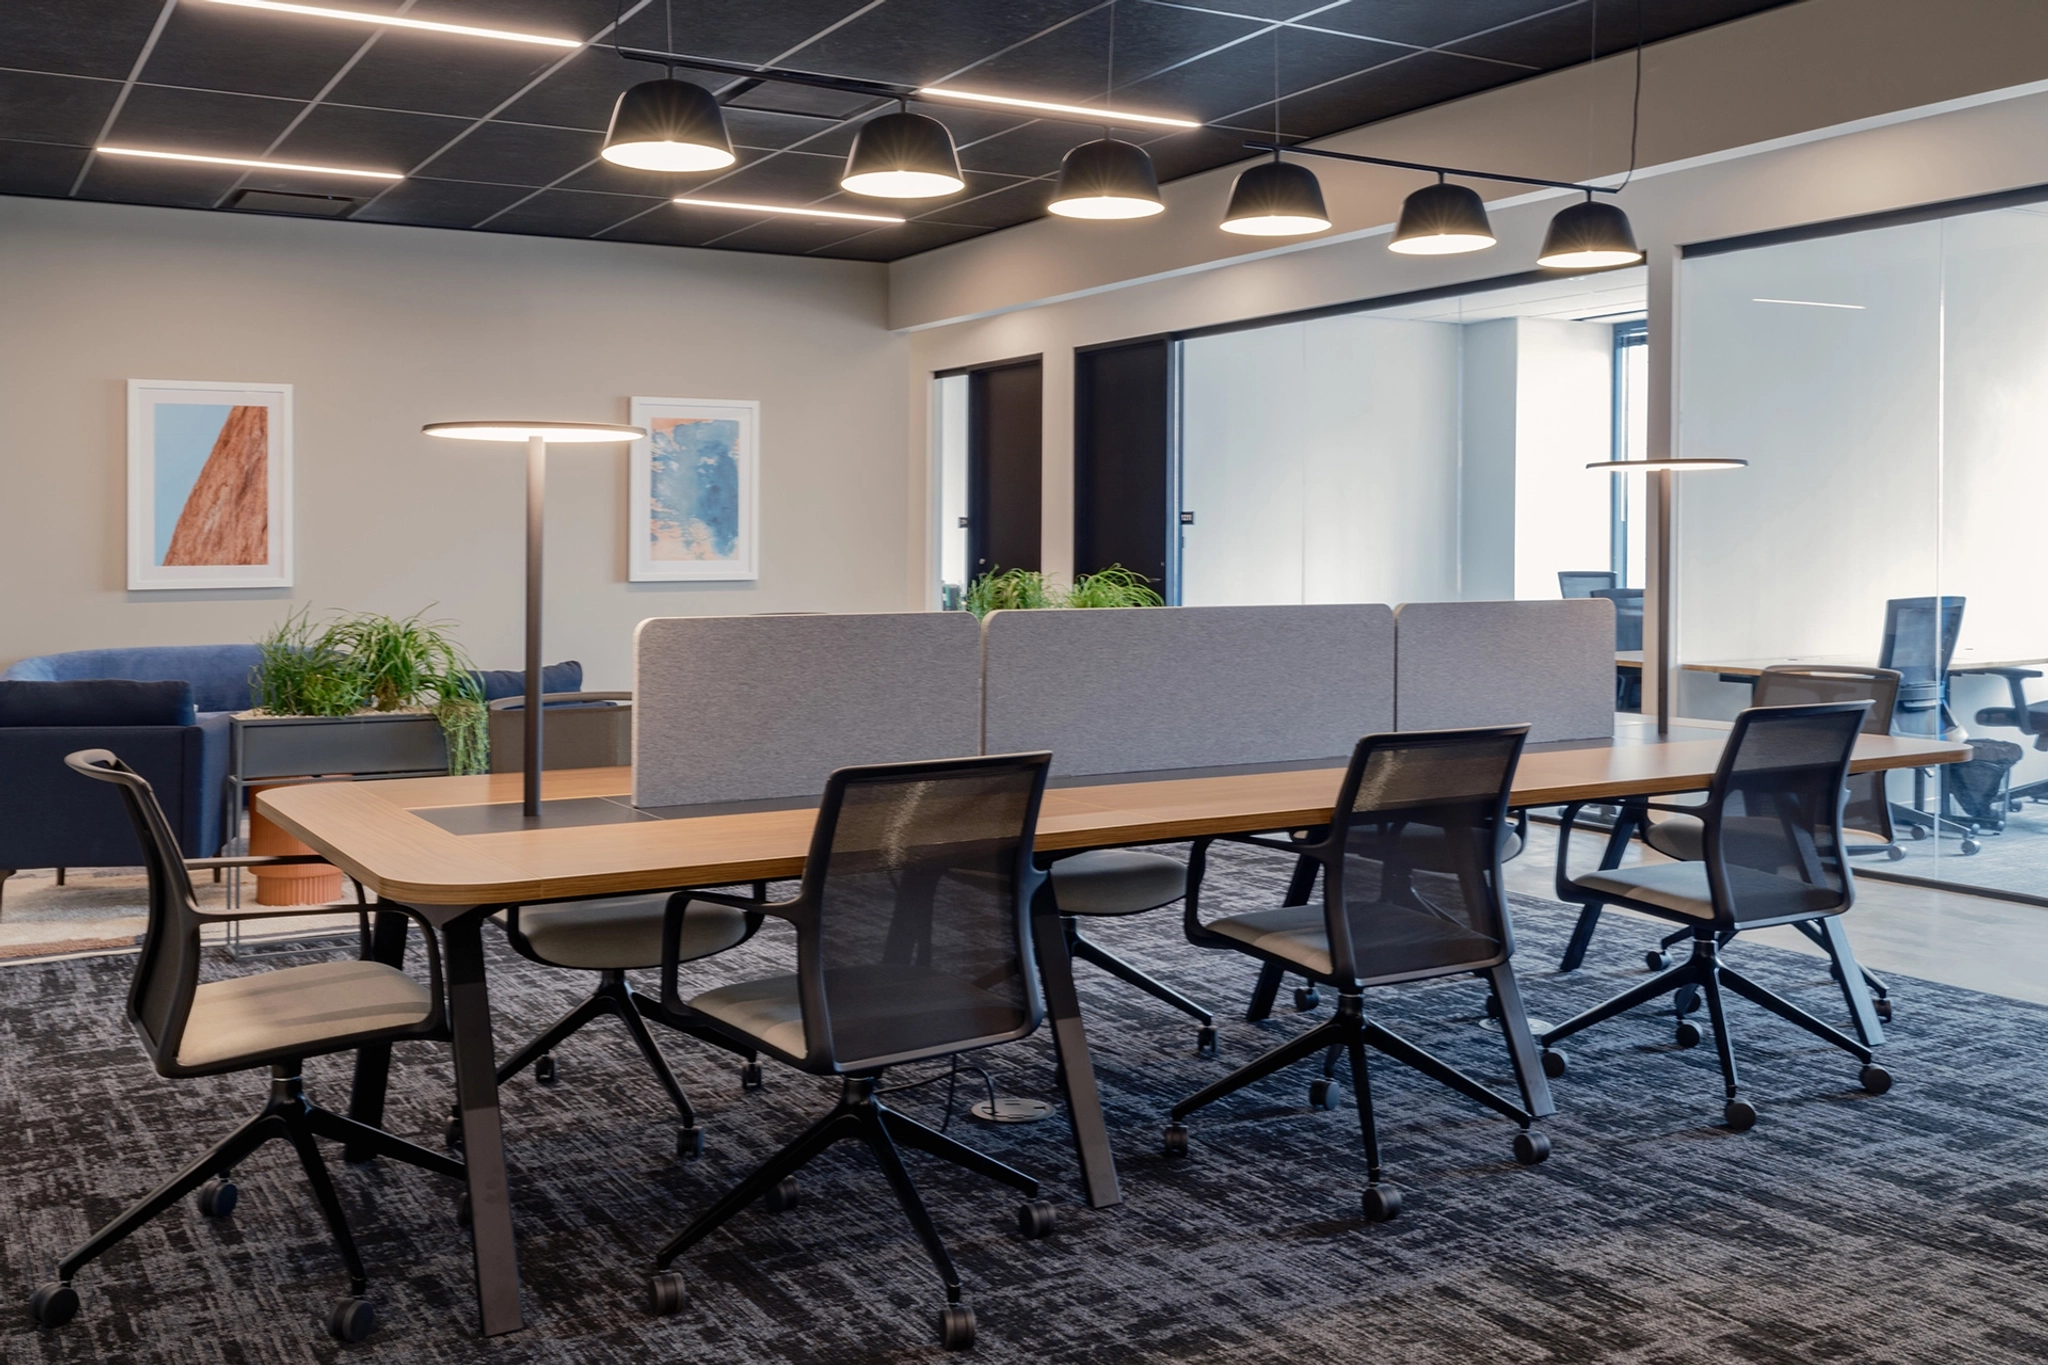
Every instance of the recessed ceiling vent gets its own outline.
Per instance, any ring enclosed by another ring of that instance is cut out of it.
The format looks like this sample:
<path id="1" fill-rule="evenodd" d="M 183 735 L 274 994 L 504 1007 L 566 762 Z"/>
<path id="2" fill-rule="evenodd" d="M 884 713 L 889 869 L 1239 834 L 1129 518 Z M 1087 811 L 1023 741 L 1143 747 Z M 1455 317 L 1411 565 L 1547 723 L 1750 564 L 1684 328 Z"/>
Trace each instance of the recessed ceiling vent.
<path id="1" fill-rule="evenodd" d="M 254 212 L 335 218 L 347 216 L 361 201 L 353 197 L 304 194 L 244 188 L 225 205 L 230 209 Z"/>

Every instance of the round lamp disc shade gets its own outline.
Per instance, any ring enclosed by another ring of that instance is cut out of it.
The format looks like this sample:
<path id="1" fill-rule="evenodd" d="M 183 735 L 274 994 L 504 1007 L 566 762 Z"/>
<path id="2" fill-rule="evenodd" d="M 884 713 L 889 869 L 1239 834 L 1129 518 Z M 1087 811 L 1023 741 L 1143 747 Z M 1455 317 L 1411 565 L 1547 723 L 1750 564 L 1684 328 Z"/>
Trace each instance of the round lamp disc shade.
<path id="1" fill-rule="evenodd" d="M 737 162 L 719 105 L 712 93 L 697 85 L 669 78 L 641 83 L 620 94 L 600 155 L 609 162 L 635 169 L 665 172 L 700 172 L 727 168 Z"/>
<path id="2" fill-rule="evenodd" d="M 1700 457 L 1603 461 L 1587 463 L 1586 468 L 1614 473 L 1684 472 L 1703 472 L 1747 468 L 1748 460 L 1731 457 Z"/>
<path id="3" fill-rule="evenodd" d="M 929 198 L 958 192 L 966 187 L 950 132 L 936 119 L 903 111 L 879 116 L 862 125 L 851 148 L 840 185 L 849 192 L 884 198 Z"/>
<path id="4" fill-rule="evenodd" d="M 1048 205 L 1049 211 L 1063 217 L 1105 220 L 1149 217 L 1165 210 L 1151 159 L 1141 147 L 1118 139 L 1104 138 L 1074 147 L 1064 158 L 1054 196 Z"/>
<path id="5" fill-rule="evenodd" d="M 1468 187 L 1441 182 L 1422 188 L 1408 196 L 1388 248 L 1396 253 L 1421 255 L 1456 254 L 1489 248 L 1496 243 L 1483 203 L 1477 193 Z"/>
<path id="6" fill-rule="evenodd" d="M 598 423 L 496 420 L 431 423 L 422 427 L 423 434 L 450 439 L 499 442 L 523 442 L 537 437 L 551 444 L 588 444 L 628 442 L 646 438 L 646 430 L 631 425 Z"/>
<path id="7" fill-rule="evenodd" d="M 1253 166 L 1236 178 L 1225 218 L 1220 225 L 1224 231 L 1242 235 L 1273 236 L 1301 235 L 1326 230 L 1331 226 L 1316 177 L 1305 167 L 1276 160 Z"/>
<path id="8" fill-rule="evenodd" d="M 1544 268 L 1581 269 L 1611 268 L 1639 263 L 1644 255 L 1636 244 L 1627 214 L 1615 204 L 1588 200 L 1563 209 L 1551 220 L 1537 263 Z"/>

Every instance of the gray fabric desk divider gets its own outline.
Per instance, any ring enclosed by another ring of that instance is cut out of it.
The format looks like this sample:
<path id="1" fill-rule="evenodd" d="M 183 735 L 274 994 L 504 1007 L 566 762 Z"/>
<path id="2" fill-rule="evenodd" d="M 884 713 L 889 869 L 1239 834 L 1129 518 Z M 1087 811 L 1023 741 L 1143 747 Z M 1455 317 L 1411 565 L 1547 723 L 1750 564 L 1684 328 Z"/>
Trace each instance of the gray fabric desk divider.
<path id="1" fill-rule="evenodd" d="M 1614 725 L 1615 624 L 1612 604 L 1604 599 L 1425 603 L 1406 603 L 1396 612 L 1398 725 L 1403 730 L 1529 723 L 1531 742 L 1611 738 Z"/>
<path id="2" fill-rule="evenodd" d="M 1050 749 L 1056 776 L 1132 772 L 1347 756 L 1361 735 L 1394 727 L 1394 613 L 1385 605 L 1338 605 L 1049 610 L 992 612 L 983 628 L 983 749 L 989 753 Z"/>
<path id="3" fill-rule="evenodd" d="M 639 624 L 635 641 L 634 805 L 648 807 L 810 796 L 821 793 L 828 773 L 843 765 L 974 755 L 979 737 L 980 636 L 974 616 L 960 612 L 930 613 L 653 618 Z"/>

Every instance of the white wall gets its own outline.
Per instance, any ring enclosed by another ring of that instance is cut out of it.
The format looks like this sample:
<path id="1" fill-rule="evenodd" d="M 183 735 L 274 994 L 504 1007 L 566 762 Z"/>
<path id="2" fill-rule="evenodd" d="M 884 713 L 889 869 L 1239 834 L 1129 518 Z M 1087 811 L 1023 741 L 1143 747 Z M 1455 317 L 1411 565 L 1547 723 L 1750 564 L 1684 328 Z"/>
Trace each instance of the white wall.
<path id="1" fill-rule="evenodd" d="M 521 657 L 523 482 L 518 451 L 422 439 L 424 421 L 491 416 L 625 420 L 630 395 L 759 399 L 762 403 L 761 578 L 757 584 L 627 584 L 625 554 L 626 455 L 620 450 L 563 449 L 553 457 L 549 487 L 547 657 L 580 657 L 593 687 L 629 687 L 631 630 L 647 615 L 803 610 L 874 611 L 922 605 L 910 577 L 925 566 L 929 510 L 911 511 L 910 427 L 903 381 L 909 347 L 884 328 L 885 271 L 867 264 L 0 197 L 0 661 L 80 647 L 250 640 L 299 605 L 447 616 L 480 666 L 517 667 Z M 295 384 L 297 579 L 290 591 L 127 592 L 124 565 L 124 381 L 130 378 L 277 381 Z"/>
<path id="2" fill-rule="evenodd" d="M 1559 596 L 1559 571 L 1607 568 L 1611 560 L 1611 475 L 1586 469 L 1587 462 L 1611 459 L 1613 443 L 1613 332 L 1612 325 L 1527 318 L 1516 320 L 1514 594 L 1517 599 L 1549 599 Z"/>
<path id="3" fill-rule="evenodd" d="M 1463 430 L 1461 596 L 1468 600 L 1506 600 L 1515 597 L 1516 392 L 1519 320 L 1508 318 L 1463 326 L 1462 421 Z"/>

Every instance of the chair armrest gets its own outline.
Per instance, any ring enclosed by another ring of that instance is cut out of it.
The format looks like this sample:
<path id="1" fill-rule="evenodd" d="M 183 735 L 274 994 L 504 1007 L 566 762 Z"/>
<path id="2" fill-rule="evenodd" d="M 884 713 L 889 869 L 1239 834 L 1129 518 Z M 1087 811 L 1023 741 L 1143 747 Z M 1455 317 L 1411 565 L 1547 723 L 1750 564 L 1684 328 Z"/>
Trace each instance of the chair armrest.
<path id="1" fill-rule="evenodd" d="M 741 942 L 751 938 L 758 929 L 764 915 L 794 921 L 797 917 L 789 912 L 801 902 L 801 898 L 783 902 L 769 902 L 762 898 L 740 897 L 718 892 L 687 890 L 670 895 L 664 918 L 660 970 L 661 974 L 660 999 L 663 1008 L 673 1014 L 688 1010 L 677 988 L 682 926 L 690 901 L 697 900 L 741 910 L 747 913 L 747 931 Z"/>

